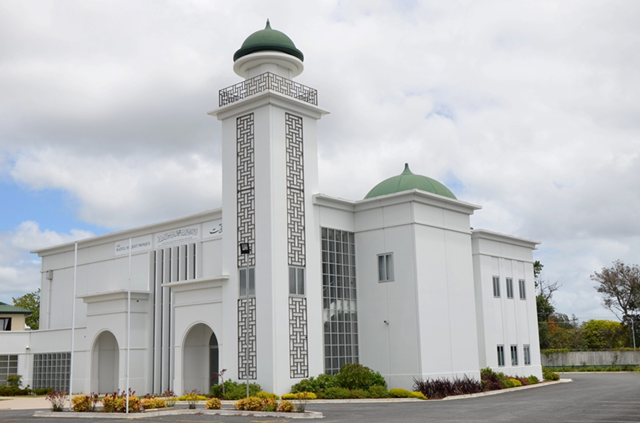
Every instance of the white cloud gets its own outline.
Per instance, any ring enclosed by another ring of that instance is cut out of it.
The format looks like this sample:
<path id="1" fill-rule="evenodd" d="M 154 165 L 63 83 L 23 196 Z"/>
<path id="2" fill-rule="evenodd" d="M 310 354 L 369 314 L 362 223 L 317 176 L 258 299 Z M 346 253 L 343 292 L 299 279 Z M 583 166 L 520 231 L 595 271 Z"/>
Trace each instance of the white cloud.
<path id="1" fill-rule="evenodd" d="M 12 298 L 37 290 L 40 286 L 40 260 L 28 253 L 31 250 L 69 242 L 93 236 L 93 233 L 85 231 L 72 229 L 68 234 L 45 230 L 41 230 L 37 222 L 24 221 L 11 232 L 0 232 L 0 301 L 12 305 Z"/>
<path id="2" fill-rule="evenodd" d="M 305 55 L 305 71 L 297 80 L 319 90 L 320 106 L 332 112 L 318 124 L 320 188 L 326 194 L 358 200 L 381 180 L 400 173 L 406 161 L 413 171 L 452 184 L 459 199 L 484 206 L 472 218 L 472 225 L 543 241 L 537 257 L 544 262 L 546 276 L 563 284 L 556 297 L 559 310 L 583 318 L 604 314 L 588 276 L 618 258 L 636 264 L 640 233 L 637 223 L 640 125 L 640 49 L 639 10 L 634 0 L 612 2 L 502 1 L 468 2 L 325 1 L 309 3 L 242 1 L 171 1 L 160 4 L 144 0 L 134 2 L 116 1 L 26 3 L 13 0 L 0 4 L 0 109 L 0 171 L 31 189 L 59 188 L 77 200 L 78 218 L 93 224 L 121 228 L 220 206 L 220 125 L 204 113 L 216 107 L 218 89 L 239 81 L 231 69 L 233 51 L 269 17 L 273 27 L 289 34 Z"/>

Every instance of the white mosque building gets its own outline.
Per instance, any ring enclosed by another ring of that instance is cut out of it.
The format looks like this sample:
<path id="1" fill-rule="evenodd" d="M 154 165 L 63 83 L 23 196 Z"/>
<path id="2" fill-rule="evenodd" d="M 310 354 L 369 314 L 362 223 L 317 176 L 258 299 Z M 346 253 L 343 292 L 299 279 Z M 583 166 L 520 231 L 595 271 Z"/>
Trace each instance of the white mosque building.
<path id="1" fill-rule="evenodd" d="M 126 387 L 128 367 L 130 387 L 138 393 L 209 391 L 213 373 L 227 368 L 226 378 L 258 382 L 264 390 L 283 394 L 302 378 L 337 372 L 344 363 L 358 362 L 382 373 L 390 387 L 412 388 L 413 378 L 447 378 L 466 375 L 479 379 L 479 369 L 488 366 L 511 375 L 541 375 L 532 253 L 538 242 L 470 227 L 470 216 L 481 207 L 457 199 L 451 191 L 435 180 L 412 173 L 407 164 L 401 173 L 375 185 L 361 200 L 346 200 L 319 193 L 316 127 L 326 111 L 317 105 L 317 91 L 292 80 L 303 71 L 303 54 L 285 34 L 267 27 L 250 35 L 235 54 L 233 70 L 243 81 L 219 91 L 219 107 L 208 114 L 222 122 L 223 201 L 222 208 L 35 251 L 42 259 L 40 331 L 0 331 L 0 377 L 13 369 L 33 388 L 52 387 L 75 392 L 110 392 Z"/>

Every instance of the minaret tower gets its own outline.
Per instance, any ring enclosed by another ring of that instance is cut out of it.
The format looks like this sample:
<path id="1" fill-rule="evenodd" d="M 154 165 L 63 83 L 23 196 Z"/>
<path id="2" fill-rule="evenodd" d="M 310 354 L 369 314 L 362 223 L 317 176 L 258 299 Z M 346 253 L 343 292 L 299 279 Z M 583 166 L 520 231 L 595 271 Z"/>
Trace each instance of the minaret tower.
<path id="1" fill-rule="evenodd" d="M 242 381 L 259 382 L 265 391 L 283 393 L 302 378 L 316 375 L 323 372 L 322 305 L 319 228 L 313 212 L 312 195 L 317 193 L 318 180 L 316 130 L 317 121 L 327 112 L 317 107 L 317 91 L 293 81 L 303 70 L 303 54 L 284 33 L 272 29 L 268 20 L 265 28 L 250 35 L 234 55 L 234 71 L 245 80 L 219 92 L 219 109 L 208 113 L 222 121 L 223 205 L 223 219 L 225 230 L 223 242 L 223 271 L 230 276 L 223 293 L 224 329 L 220 368 L 228 368 L 227 376 Z M 241 243 L 250 246 L 250 253 L 241 251 Z"/>

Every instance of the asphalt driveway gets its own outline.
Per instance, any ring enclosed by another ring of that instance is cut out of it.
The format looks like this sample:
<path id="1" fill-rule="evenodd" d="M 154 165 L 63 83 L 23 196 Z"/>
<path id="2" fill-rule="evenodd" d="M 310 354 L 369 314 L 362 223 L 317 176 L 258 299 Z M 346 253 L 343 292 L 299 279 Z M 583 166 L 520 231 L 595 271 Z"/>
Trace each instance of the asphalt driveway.
<path id="1" fill-rule="evenodd" d="M 325 413 L 325 419 L 310 421 L 327 422 L 374 423 L 383 422 L 529 422 L 533 423 L 542 422 L 584 423 L 599 422 L 613 423 L 626 422 L 640 422 L 640 373 L 600 373 L 596 374 L 573 373 L 564 374 L 562 378 L 572 378 L 573 382 L 495 395 L 449 401 L 427 401 L 410 403 L 362 404 L 309 404 L 308 409 Z M 248 417 L 229 417 L 198 415 L 171 416 L 136 420 L 147 423 L 186 422 L 227 422 L 231 423 L 260 422 L 285 422 L 289 420 L 283 419 Z M 32 410 L 0 411 L 0 422 L 17 422 L 60 423 L 60 418 L 34 418 Z M 88 420 L 93 423 L 126 421 L 124 419 L 105 419 L 95 418 Z M 293 423 L 310 420 L 290 420 Z M 80 423 L 85 420 L 73 420 Z"/>

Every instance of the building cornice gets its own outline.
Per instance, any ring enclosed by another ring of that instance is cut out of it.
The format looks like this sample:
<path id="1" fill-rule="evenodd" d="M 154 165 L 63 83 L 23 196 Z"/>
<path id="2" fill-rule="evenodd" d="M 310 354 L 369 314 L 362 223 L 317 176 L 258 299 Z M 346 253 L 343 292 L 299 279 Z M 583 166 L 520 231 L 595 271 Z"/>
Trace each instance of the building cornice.
<path id="1" fill-rule="evenodd" d="M 523 238 L 482 229 L 472 229 L 471 239 L 481 239 L 504 243 L 505 243 L 534 250 L 537 249 L 537 245 L 541 244 L 541 242 Z"/>
<path id="2" fill-rule="evenodd" d="M 223 120 L 233 116 L 247 113 L 261 107 L 268 105 L 274 105 L 294 113 L 302 114 L 315 119 L 319 119 L 324 115 L 329 114 L 329 111 L 305 102 L 279 93 L 271 90 L 267 90 L 258 94 L 253 95 L 246 98 L 219 108 L 209 112 L 207 114 L 218 118 L 218 120 Z"/>
<path id="3" fill-rule="evenodd" d="M 220 275 L 215 277 L 209 278 L 202 278 L 183 281 L 166 283 L 165 283 L 160 286 L 170 288 L 174 292 L 181 292 L 200 289 L 205 288 L 209 288 L 222 286 L 224 282 L 225 282 L 229 279 L 229 275 Z"/>
<path id="4" fill-rule="evenodd" d="M 126 290 L 117 290 L 111 291 L 101 292 L 77 296 L 77 298 L 81 298 L 86 303 L 94 303 L 107 301 L 122 300 L 127 300 L 129 292 Z M 147 291 L 131 291 L 131 300 L 148 300 L 150 293 Z"/>
<path id="5" fill-rule="evenodd" d="M 160 222 L 127 229 L 78 240 L 78 248 L 83 248 L 103 244 L 107 242 L 118 241 L 131 237 L 133 238 L 155 232 L 159 232 L 165 229 L 170 229 L 174 227 L 202 223 L 212 219 L 220 219 L 222 216 L 222 208 L 218 208 L 198 213 L 180 217 Z M 75 241 L 39 249 L 31 250 L 30 253 L 41 256 L 74 250 Z"/>

